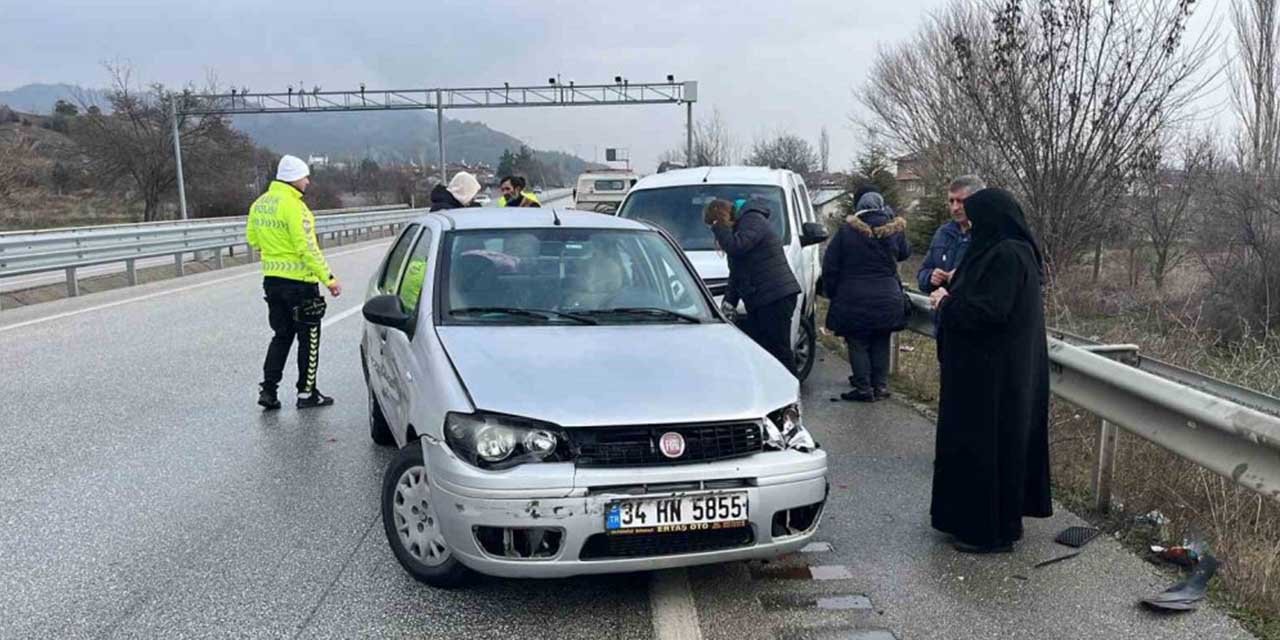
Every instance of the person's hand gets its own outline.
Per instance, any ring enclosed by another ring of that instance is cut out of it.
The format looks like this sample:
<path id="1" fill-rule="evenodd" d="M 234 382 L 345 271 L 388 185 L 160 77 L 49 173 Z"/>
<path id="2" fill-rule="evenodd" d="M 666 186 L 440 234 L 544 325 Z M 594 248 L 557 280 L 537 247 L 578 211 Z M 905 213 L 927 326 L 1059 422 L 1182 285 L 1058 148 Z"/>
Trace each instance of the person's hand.
<path id="1" fill-rule="evenodd" d="M 720 307 L 723 314 L 731 320 L 736 319 L 737 313 L 737 305 L 726 300 L 722 300 Z"/>
<path id="2" fill-rule="evenodd" d="M 942 303 L 949 295 L 948 290 L 944 287 L 939 287 L 930 294 L 930 300 L 932 308 L 936 310 L 940 307 Z"/>
<path id="3" fill-rule="evenodd" d="M 333 278 L 326 286 L 332 297 L 336 298 L 340 296 L 342 292 L 342 286 L 337 278 Z"/>
<path id="4" fill-rule="evenodd" d="M 731 224 L 730 213 L 722 210 L 718 211 L 710 207 L 704 212 L 704 223 L 710 226 L 724 226 Z"/>
<path id="5" fill-rule="evenodd" d="M 935 288 L 949 282 L 951 273 L 938 268 L 932 270 L 930 277 L 930 282 Z"/>

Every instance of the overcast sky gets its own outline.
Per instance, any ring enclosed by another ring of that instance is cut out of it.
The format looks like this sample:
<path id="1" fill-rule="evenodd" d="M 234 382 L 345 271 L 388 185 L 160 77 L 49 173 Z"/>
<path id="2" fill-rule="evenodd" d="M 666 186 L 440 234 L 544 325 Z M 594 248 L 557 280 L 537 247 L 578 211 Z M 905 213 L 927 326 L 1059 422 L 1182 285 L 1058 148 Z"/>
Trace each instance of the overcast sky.
<path id="1" fill-rule="evenodd" d="M 67 82 L 97 87 L 107 83 L 102 61 L 113 60 L 130 64 L 137 82 L 200 83 L 212 72 L 224 83 L 256 91 L 283 90 L 289 84 L 328 89 L 355 88 L 362 81 L 371 89 L 544 83 L 553 74 L 580 83 L 610 82 L 618 74 L 635 82 L 660 81 L 668 74 L 701 82 L 695 116 L 718 109 L 742 147 L 776 131 L 794 132 L 815 144 L 823 125 L 831 131 L 831 167 L 848 167 L 864 141 L 849 119 L 877 46 L 907 39 L 928 13 L 944 5 L 944 0 L 843 1 L 821 0 L 745 0 L 695 3 L 688 0 L 645 0 L 640 2 L 433 0 L 330 2 L 312 0 L 100 1 L 44 0 L 14 5 L 5 0 L 0 7 L 0 90 L 35 82 Z M 452 117 L 480 120 L 542 148 L 567 150 L 589 159 L 609 146 L 629 148 L 635 165 L 651 171 L 661 151 L 683 145 L 683 108 L 660 106 L 453 112 Z"/>

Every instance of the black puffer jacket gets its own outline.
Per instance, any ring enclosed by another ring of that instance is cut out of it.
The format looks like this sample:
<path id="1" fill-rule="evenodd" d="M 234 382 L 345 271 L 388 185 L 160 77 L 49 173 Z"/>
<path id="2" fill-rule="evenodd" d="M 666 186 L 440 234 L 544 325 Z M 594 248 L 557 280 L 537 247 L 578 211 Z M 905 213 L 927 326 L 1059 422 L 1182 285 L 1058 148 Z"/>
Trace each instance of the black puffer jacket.
<path id="1" fill-rule="evenodd" d="M 441 184 L 434 187 L 430 194 L 430 198 L 431 202 L 430 211 L 435 211 L 462 208 L 465 207 L 448 190 L 445 185 Z"/>
<path id="2" fill-rule="evenodd" d="M 770 209 L 767 203 L 759 199 L 750 199 L 744 205 L 733 227 L 717 225 L 712 228 L 719 245 L 728 257 L 729 279 L 726 301 L 735 304 L 739 300 L 745 303 L 748 313 L 752 310 L 800 293 L 801 289 L 787 261 L 781 241 L 769 223 Z"/>
<path id="3" fill-rule="evenodd" d="M 863 212 L 850 223 L 843 224 L 827 247 L 823 260 L 823 282 L 826 295 L 831 301 L 826 323 L 828 329 L 840 336 L 862 337 L 871 334 L 902 329 L 905 324 L 904 302 L 901 283 L 897 273 L 897 263 L 910 256 L 910 248 L 905 237 L 905 218 L 889 216 L 887 209 L 880 208 Z"/>

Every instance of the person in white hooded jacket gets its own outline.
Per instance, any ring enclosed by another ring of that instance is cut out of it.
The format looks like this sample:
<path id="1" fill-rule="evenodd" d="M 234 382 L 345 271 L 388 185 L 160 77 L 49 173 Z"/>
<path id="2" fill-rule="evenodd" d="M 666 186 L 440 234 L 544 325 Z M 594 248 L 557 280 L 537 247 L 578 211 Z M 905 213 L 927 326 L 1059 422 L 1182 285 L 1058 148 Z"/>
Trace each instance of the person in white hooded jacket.
<path id="1" fill-rule="evenodd" d="M 430 195 L 431 204 L 430 211 L 436 211 L 476 206 L 474 200 L 481 190 L 481 186 L 476 178 L 468 172 L 458 172 L 453 177 L 446 188 L 443 184 L 435 186 Z"/>

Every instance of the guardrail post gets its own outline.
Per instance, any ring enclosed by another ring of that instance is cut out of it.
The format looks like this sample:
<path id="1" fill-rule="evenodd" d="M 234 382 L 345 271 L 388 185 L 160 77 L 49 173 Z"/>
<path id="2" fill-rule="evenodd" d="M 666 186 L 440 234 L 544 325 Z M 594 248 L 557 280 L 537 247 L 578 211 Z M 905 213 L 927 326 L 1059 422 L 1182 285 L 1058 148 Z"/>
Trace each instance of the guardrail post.
<path id="1" fill-rule="evenodd" d="M 138 284 L 136 264 L 136 259 L 128 259 L 126 262 L 126 267 L 127 281 L 130 286 L 135 286 Z"/>
<path id="2" fill-rule="evenodd" d="M 897 375 L 899 372 L 899 332 L 891 333 L 889 361 L 890 375 Z"/>
<path id="3" fill-rule="evenodd" d="M 1095 509 L 1101 513 L 1108 513 L 1111 509 L 1113 481 L 1116 463 L 1116 451 L 1118 439 L 1118 427 L 1103 418 L 1100 424 L 1096 455 L 1096 466 L 1093 478 L 1093 485 L 1095 500 Z"/>
<path id="4" fill-rule="evenodd" d="M 214 249 L 214 254 L 215 268 L 221 270 L 224 266 L 223 256 L 222 253 L 222 249 Z"/>
<path id="5" fill-rule="evenodd" d="M 174 254 L 175 258 L 175 273 L 177 277 L 181 277 L 184 275 L 183 252 L 178 253 Z"/>
<path id="6" fill-rule="evenodd" d="M 76 267 L 66 267 L 66 280 L 68 296 L 71 297 L 75 297 L 79 295 L 79 289 L 76 271 L 77 271 Z"/>

